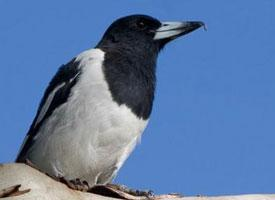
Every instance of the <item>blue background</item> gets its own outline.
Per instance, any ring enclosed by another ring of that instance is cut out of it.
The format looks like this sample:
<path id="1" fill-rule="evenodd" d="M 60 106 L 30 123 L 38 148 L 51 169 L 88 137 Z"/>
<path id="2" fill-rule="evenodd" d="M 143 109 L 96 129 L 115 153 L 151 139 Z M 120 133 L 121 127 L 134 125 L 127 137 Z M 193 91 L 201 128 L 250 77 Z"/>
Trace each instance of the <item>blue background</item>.
<path id="1" fill-rule="evenodd" d="M 45 88 L 58 67 L 82 51 L 95 45 L 111 22 L 119 17 L 131 14 L 141 13 L 151 15 L 165 21 L 180 20 L 202 20 L 208 25 L 208 31 L 198 30 L 169 44 L 160 54 L 158 62 L 158 82 L 154 107 L 149 125 L 144 134 L 140 144 L 124 165 L 115 181 L 136 188 L 144 189 L 149 188 L 158 193 L 178 192 L 189 195 L 200 194 L 211 195 L 249 193 L 274 193 L 275 175 L 275 55 L 275 1 L 271 0 L 258 1 L 238 0 L 225 1 L 213 0 L 160 1 L 146 0 L 88 1 L 44 1 L 30 0 L 26 1 L 0 0 L 0 92 L 0 131 L 1 135 L 0 146 L 0 162 L 9 162 L 13 161 L 34 116 L 39 102 Z"/>

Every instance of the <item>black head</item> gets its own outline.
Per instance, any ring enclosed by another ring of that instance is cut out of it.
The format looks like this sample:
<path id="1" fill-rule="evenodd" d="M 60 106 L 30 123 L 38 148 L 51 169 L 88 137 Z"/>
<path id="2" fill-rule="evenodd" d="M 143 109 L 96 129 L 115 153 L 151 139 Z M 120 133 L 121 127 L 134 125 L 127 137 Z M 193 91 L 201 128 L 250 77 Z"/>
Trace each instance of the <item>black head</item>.
<path id="1" fill-rule="evenodd" d="M 139 51 L 149 53 L 148 51 L 154 51 L 158 52 L 168 42 L 178 37 L 186 34 L 204 25 L 202 22 L 162 22 L 152 17 L 145 15 L 131 15 L 119 19 L 112 23 L 105 33 L 102 39 L 97 46 L 98 48 L 102 47 L 109 48 L 119 48 L 129 50 L 134 50 L 136 54 L 138 50 Z"/>
<path id="2" fill-rule="evenodd" d="M 108 84 L 114 101 L 120 105 L 125 104 L 139 117 L 147 120 L 151 112 L 154 97 L 155 83 L 156 82 L 155 71 L 157 56 L 161 48 L 168 42 L 180 36 L 190 32 L 202 26 L 203 22 L 161 22 L 158 20 L 149 16 L 141 15 L 131 15 L 117 20 L 108 28 L 103 37 L 96 47 L 104 51 L 105 53 L 103 68 L 106 80 Z"/>

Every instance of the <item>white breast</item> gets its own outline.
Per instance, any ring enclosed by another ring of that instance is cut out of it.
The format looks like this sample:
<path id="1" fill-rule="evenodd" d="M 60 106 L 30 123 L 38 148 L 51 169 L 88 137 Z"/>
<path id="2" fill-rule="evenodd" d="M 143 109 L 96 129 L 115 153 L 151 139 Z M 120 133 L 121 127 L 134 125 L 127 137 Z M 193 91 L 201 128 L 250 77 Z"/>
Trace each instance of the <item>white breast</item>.
<path id="1" fill-rule="evenodd" d="M 96 183 L 105 183 L 111 181 L 117 171 L 131 152 L 139 139 L 148 121 L 136 117 L 130 109 L 125 105 L 119 105 L 113 101 L 111 94 L 104 76 L 102 66 L 104 58 L 104 52 L 98 49 L 92 49 L 84 52 L 79 55 L 76 60 L 80 63 L 81 72 L 80 77 L 77 83 L 73 88 L 67 103 L 63 104 L 53 112 L 51 117 L 45 123 L 40 130 L 35 143 L 32 148 L 30 155 L 32 162 L 40 167 L 47 172 L 55 176 L 60 175 L 68 179 L 81 178 L 89 182 L 90 186 Z"/>

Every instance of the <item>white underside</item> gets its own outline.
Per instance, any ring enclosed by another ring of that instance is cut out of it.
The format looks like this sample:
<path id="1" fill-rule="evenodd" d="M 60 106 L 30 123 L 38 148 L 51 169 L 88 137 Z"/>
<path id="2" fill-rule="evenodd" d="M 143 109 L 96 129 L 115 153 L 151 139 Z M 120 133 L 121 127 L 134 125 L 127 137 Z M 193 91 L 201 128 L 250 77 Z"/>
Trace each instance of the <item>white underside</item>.
<path id="1" fill-rule="evenodd" d="M 66 103 L 63 104 L 53 112 L 50 118 L 44 123 L 36 137 L 34 144 L 28 153 L 28 158 L 43 171 L 55 176 L 64 176 L 67 180 L 78 178 L 88 181 L 89 185 L 108 183 L 114 178 L 118 170 L 134 148 L 148 122 L 137 117 L 125 104 L 120 106 L 113 101 L 102 71 L 102 65 L 104 57 L 104 52 L 98 49 L 91 49 L 80 54 L 77 59 L 80 63 L 80 67 L 82 71 L 77 84 L 73 87 L 71 95 Z"/>

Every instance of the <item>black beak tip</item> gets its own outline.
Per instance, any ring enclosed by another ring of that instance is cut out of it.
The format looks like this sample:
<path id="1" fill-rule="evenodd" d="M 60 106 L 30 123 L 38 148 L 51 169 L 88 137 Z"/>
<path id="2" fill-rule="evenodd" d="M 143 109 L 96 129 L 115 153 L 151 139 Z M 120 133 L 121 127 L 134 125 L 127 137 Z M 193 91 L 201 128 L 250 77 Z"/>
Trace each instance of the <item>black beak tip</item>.
<path id="1" fill-rule="evenodd" d="M 196 24 L 197 28 L 203 27 L 204 30 L 207 31 L 207 27 L 205 23 L 201 21 L 197 21 L 199 22 L 193 22 Z"/>
<path id="2" fill-rule="evenodd" d="M 205 31 L 207 31 L 207 27 L 205 23 L 204 22 L 200 22 L 201 25 Z"/>

